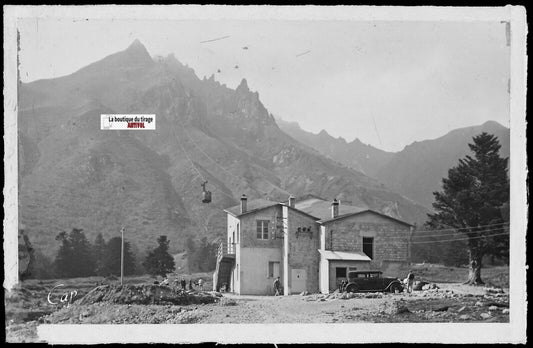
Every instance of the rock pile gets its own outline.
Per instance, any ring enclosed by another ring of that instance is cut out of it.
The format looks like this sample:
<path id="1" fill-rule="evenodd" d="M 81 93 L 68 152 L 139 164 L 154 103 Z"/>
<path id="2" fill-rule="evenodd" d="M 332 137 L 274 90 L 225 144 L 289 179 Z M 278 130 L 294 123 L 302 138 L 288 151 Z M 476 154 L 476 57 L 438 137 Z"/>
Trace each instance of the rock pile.
<path id="1" fill-rule="evenodd" d="M 400 300 L 396 300 L 392 302 L 388 302 L 381 305 L 380 310 L 380 314 L 395 315 L 401 314 L 410 313 L 410 311 L 407 306 L 405 300 L 401 299 Z"/>
<path id="2" fill-rule="evenodd" d="M 365 298 L 381 298 L 386 295 L 383 293 L 377 292 L 363 293 L 340 292 L 337 290 L 329 294 L 317 294 L 309 295 L 305 296 L 306 301 L 322 301 L 340 299 Z"/>
<path id="3" fill-rule="evenodd" d="M 215 294 L 200 292 L 178 290 L 167 286 L 151 285 L 104 285 L 96 287 L 75 303 L 86 305 L 102 302 L 117 304 L 141 304 L 145 305 L 150 304 L 167 305 L 171 304 L 178 305 L 198 304 L 218 302 L 219 297 Z"/>

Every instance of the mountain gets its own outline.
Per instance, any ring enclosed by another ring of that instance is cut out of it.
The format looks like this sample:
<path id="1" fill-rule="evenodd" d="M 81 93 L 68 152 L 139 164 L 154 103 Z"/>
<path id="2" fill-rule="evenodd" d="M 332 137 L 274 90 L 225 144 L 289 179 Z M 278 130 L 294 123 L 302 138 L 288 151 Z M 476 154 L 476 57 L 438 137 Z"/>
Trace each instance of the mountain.
<path id="1" fill-rule="evenodd" d="M 356 170 L 365 173 L 381 182 L 389 188 L 406 196 L 430 209 L 433 201 L 433 192 L 441 189 L 442 178 L 447 177 L 448 169 L 457 164 L 459 159 L 471 153 L 468 145 L 474 136 L 486 131 L 497 136 L 502 146 L 500 152 L 502 156 L 509 157 L 510 151 L 510 130 L 494 121 L 489 121 L 481 125 L 456 129 L 439 138 L 417 142 L 407 146 L 401 151 L 394 153 L 382 151 L 369 145 L 363 144 L 357 139 L 349 143 L 341 138 L 335 138 L 323 131 L 318 134 L 311 133 L 301 129 L 297 123 L 291 123 L 278 119 L 277 122 L 282 130 L 302 143 L 315 149 L 320 153 Z"/>
<path id="2" fill-rule="evenodd" d="M 441 190 L 442 177 L 448 177 L 448 170 L 452 167 L 457 165 L 459 159 L 472 154 L 468 145 L 476 135 L 485 132 L 496 135 L 501 143 L 500 156 L 509 157 L 510 153 L 510 130 L 494 121 L 488 121 L 481 125 L 456 129 L 439 138 L 413 143 L 394 155 L 393 159 L 386 163 L 376 174 L 376 178 L 385 183 L 388 187 L 409 197 L 425 206 L 430 207 L 433 201 L 433 192 Z"/>
<path id="3" fill-rule="evenodd" d="M 307 145 L 324 155 L 332 159 L 374 178 L 378 171 L 389 161 L 393 158 L 394 153 L 384 151 L 370 145 L 364 144 L 357 138 L 351 142 L 347 142 L 342 137 L 336 138 L 330 135 L 324 130 L 316 134 L 304 130 L 295 122 L 288 122 L 278 118 L 277 122 L 279 126 L 283 131 L 303 144 Z"/>
<path id="4" fill-rule="evenodd" d="M 156 237 L 165 234 L 170 240 L 171 253 L 183 251 L 186 236 L 207 237 L 213 240 L 225 234 L 226 218 L 223 209 L 238 203 L 238 198 L 244 193 L 250 198 L 262 197 L 273 200 L 286 200 L 289 194 L 300 196 L 312 194 L 374 209 L 409 222 L 422 222 L 426 217 L 427 210 L 385 187 L 374 179 L 324 156 L 281 131 L 273 117 L 261 102 L 257 92 L 251 92 L 245 78 L 236 89 L 227 88 L 212 77 L 199 79 L 191 68 L 182 64 L 173 56 L 152 58 L 140 42 L 135 41 L 127 49 L 104 58 L 67 76 L 19 84 L 18 130 L 19 134 L 19 221 L 24 224 L 31 241 L 49 255 L 54 254 L 58 244 L 53 238 L 60 232 L 82 227 L 91 241 L 100 232 L 107 238 L 119 235 L 121 226 L 126 226 L 125 236 L 142 252 L 156 246 Z M 100 115 L 106 113 L 156 114 L 156 131 L 124 131 L 100 130 Z M 209 205 L 201 202 L 201 183 L 208 180 L 207 189 L 213 191 L 213 200 Z"/>

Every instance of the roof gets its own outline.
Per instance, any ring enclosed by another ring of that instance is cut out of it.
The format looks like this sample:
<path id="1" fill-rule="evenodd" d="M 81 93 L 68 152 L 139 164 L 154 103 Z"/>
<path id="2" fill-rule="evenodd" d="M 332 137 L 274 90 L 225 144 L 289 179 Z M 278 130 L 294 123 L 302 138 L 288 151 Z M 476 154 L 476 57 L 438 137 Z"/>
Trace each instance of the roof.
<path id="1" fill-rule="evenodd" d="M 316 219 L 320 223 L 327 223 L 366 212 L 370 212 L 403 224 L 409 226 L 413 226 L 406 222 L 379 212 L 369 209 L 366 207 L 359 207 L 343 204 L 339 201 L 339 215 L 335 218 L 331 218 L 331 202 L 321 199 L 320 197 L 310 196 L 311 197 L 301 201 L 296 201 L 295 207 L 288 207 L 305 214 L 312 218 Z M 283 205 L 288 206 L 287 204 L 263 199 L 255 199 L 247 201 L 247 210 L 243 215 L 239 204 L 224 210 L 228 213 L 236 217 L 260 211 L 261 210 L 278 205 Z"/>
<path id="2" fill-rule="evenodd" d="M 362 252 L 349 252 L 339 251 L 321 250 L 317 250 L 328 260 L 336 260 L 359 261 L 371 261 L 371 260 L 367 255 Z"/>
<path id="3" fill-rule="evenodd" d="M 317 198 L 310 198 L 302 201 L 296 201 L 295 208 L 318 218 L 322 221 L 332 220 L 331 213 L 331 202 L 327 201 Z M 339 215 L 337 218 L 348 215 L 368 210 L 368 208 L 363 208 L 349 205 L 345 205 L 341 203 L 339 206 Z"/>
<path id="4" fill-rule="evenodd" d="M 383 217 L 397 222 L 403 224 L 407 226 L 414 226 L 411 224 L 406 222 L 390 216 L 370 209 L 363 209 L 363 210 L 356 212 L 347 214 L 339 215 L 339 216 L 335 218 L 331 218 L 324 220 L 318 221 L 321 223 L 327 223 L 339 220 L 344 218 L 353 216 L 367 212 L 375 214 Z"/>
<path id="5" fill-rule="evenodd" d="M 247 211 L 243 214 L 241 211 L 241 204 L 239 204 L 224 210 L 234 216 L 239 216 L 247 214 L 254 212 L 280 204 L 279 202 L 271 201 L 263 199 L 254 199 L 247 201 Z"/>

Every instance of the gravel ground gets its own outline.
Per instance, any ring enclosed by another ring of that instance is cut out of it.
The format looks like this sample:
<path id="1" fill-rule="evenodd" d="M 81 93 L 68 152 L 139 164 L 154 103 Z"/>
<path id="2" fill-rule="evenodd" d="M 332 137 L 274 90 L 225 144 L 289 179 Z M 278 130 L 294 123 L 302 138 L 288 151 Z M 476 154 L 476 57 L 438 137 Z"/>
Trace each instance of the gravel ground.
<path id="1" fill-rule="evenodd" d="M 8 342 L 33 342 L 37 340 L 36 327 L 40 324 L 184 324 L 193 323 L 215 323 L 219 324 L 242 323 L 350 323 L 360 322 L 381 323 L 435 322 L 509 322 L 509 291 L 498 288 L 472 287 L 457 283 L 437 283 L 437 288 L 423 291 L 416 291 L 411 294 L 370 293 L 350 294 L 343 293 L 282 296 L 242 296 L 226 293 L 215 303 L 180 305 L 162 304 L 113 304 L 104 302 L 92 303 L 83 305 L 75 302 L 40 318 L 22 323 L 11 320 L 6 316 L 6 336 Z"/>

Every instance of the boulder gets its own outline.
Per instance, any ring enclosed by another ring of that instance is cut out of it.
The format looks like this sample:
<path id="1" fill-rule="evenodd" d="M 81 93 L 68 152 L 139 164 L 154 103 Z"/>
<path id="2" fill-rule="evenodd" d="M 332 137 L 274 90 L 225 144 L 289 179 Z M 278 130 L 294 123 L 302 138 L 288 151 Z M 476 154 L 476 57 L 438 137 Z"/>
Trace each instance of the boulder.
<path id="1" fill-rule="evenodd" d="M 490 318 L 491 316 L 491 314 L 489 313 L 481 313 L 480 316 L 481 318 L 486 319 Z"/>
<path id="2" fill-rule="evenodd" d="M 427 282 L 423 281 L 415 281 L 413 285 L 413 290 L 418 291 L 424 290 L 423 289 L 423 287 L 428 284 Z"/>
<path id="3" fill-rule="evenodd" d="M 492 294 L 500 294 L 504 293 L 504 290 L 500 288 L 491 287 L 489 288 L 484 288 L 485 293 Z"/>
<path id="4" fill-rule="evenodd" d="M 422 286 L 422 290 L 430 290 L 439 289 L 439 287 L 434 283 L 430 283 L 426 284 Z"/>
<path id="5" fill-rule="evenodd" d="M 471 319 L 471 316 L 467 314 L 462 314 L 464 315 L 460 315 L 459 318 L 461 320 L 466 320 Z"/>

